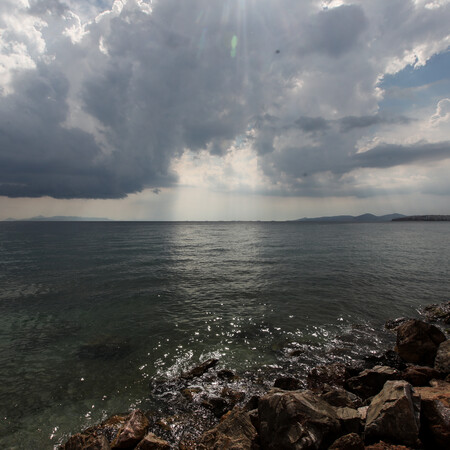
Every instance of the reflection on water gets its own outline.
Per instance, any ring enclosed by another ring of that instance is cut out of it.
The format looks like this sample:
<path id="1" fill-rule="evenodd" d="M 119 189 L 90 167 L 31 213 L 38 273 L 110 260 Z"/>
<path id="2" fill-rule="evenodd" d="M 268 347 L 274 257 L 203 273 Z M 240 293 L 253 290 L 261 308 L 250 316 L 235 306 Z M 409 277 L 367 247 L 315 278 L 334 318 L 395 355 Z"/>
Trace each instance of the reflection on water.
<path id="1" fill-rule="evenodd" d="M 263 366 L 297 374 L 306 372 L 310 366 L 329 360 L 347 360 L 383 347 L 393 338 L 383 331 L 383 322 L 389 318 L 414 314 L 419 305 L 446 300 L 448 292 L 449 255 L 448 225 L 444 223 L 412 223 L 328 225 L 285 223 L 0 223 L 0 230 L 0 409 L 0 442 L 4 447 L 47 448 L 65 436 L 107 416 L 134 406 L 152 407 L 149 383 L 153 380 L 175 376 L 200 360 L 212 357 L 220 358 L 221 365 L 243 373 Z"/>

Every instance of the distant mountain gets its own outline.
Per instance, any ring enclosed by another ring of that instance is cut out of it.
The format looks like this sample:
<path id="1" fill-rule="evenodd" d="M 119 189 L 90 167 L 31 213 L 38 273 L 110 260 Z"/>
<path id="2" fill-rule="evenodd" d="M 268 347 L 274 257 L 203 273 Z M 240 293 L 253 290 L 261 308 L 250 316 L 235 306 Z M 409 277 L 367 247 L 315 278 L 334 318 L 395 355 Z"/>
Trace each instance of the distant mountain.
<path id="1" fill-rule="evenodd" d="M 396 218 L 392 220 L 399 221 L 450 221 L 450 215 L 422 215 L 418 216 L 409 216 L 397 218 Z"/>
<path id="2" fill-rule="evenodd" d="M 70 216 L 59 216 L 45 217 L 41 215 L 35 217 L 24 219 L 19 219 L 9 218 L 4 221 L 111 221 L 111 219 L 105 218 L 88 217 Z"/>
<path id="3" fill-rule="evenodd" d="M 380 216 L 378 216 L 368 213 L 358 216 L 345 215 L 335 216 L 329 216 L 313 218 L 305 218 L 295 220 L 301 222 L 327 222 L 350 223 L 362 223 L 385 222 L 389 222 L 393 220 L 405 217 L 404 215 L 396 213 Z"/>

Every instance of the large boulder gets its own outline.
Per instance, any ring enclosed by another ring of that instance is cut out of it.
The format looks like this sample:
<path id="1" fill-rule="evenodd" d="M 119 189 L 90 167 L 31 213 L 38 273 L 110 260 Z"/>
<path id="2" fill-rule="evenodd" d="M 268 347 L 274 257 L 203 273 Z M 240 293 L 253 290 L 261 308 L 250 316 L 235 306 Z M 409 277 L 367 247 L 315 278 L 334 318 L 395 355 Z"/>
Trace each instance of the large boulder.
<path id="1" fill-rule="evenodd" d="M 236 407 L 223 416 L 220 422 L 217 426 L 203 434 L 197 446 L 197 450 L 208 450 L 212 449 L 219 450 L 223 449 L 232 450 L 255 450 L 259 448 L 257 441 L 257 432 L 250 419 L 249 413 L 240 407 Z"/>
<path id="2" fill-rule="evenodd" d="M 111 445 L 112 449 L 121 449 L 134 448 L 145 436 L 149 426 L 149 421 L 142 411 L 138 409 L 131 412 L 127 418 L 126 422 L 120 430 Z"/>
<path id="3" fill-rule="evenodd" d="M 438 370 L 425 366 L 409 366 L 403 371 L 401 375 L 401 379 L 408 381 L 411 385 L 416 386 L 427 386 L 432 379 L 442 378 L 442 374 Z"/>
<path id="4" fill-rule="evenodd" d="M 376 366 L 371 369 L 367 369 L 363 371 L 358 375 L 347 380 L 346 386 L 348 390 L 363 398 L 368 398 L 380 392 L 387 380 L 396 380 L 400 378 L 400 374 L 399 371 L 391 367 L 385 366 Z"/>
<path id="5" fill-rule="evenodd" d="M 362 406 L 362 399 L 355 394 L 348 391 L 342 388 L 329 388 L 320 394 L 320 397 L 331 405 L 337 407 L 342 407 L 357 408 Z"/>
<path id="6" fill-rule="evenodd" d="M 415 394 L 411 385 L 407 382 L 402 380 L 396 381 L 387 381 L 384 386 L 381 392 L 373 398 L 368 410 L 365 428 L 365 438 L 370 444 L 381 440 L 396 444 L 404 444 L 413 446 L 417 446 L 420 426 L 420 398 Z"/>
<path id="7" fill-rule="evenodd" d="M 446 340 L 439 345 L 436 356 L 435 361 L 435 369 L 446 374 L 450 373 L 450 340 Z"/>
<path id="8" fill-rule="evenodd" d="M 422 440 L 427 444 L 429 448 L 444 449 L 450 448 L 450 383 L 446 383 L 442 381 L 438 383 L 433 383 L 434 387 L 418 387 L 415 390 L 421 399 L 421 406 Z"/>
<path id="9" fill-rule="evenodd" d="M 397 337 L 396 350 L 401 358 L 407 362 L 423 365 L 433 366 L 438 347 L 440 343 L 446 340 L 445 335 L 435 326 L 416 319 L 411 319 L 398 327 L 397 332 Z"/>
<path id="10" fill-rule="evenodd" d="M 272 391 L 259 399 L 258 409 L 260 424 L 259 428 L 261 444 L 264 449 L 271 450 L 277 450 L 281 449 L 288 450 L 301 450 L 326 448 L 339 436 L 341 427 L 335 408 L 310 391 L 296 391 L 280 392 Z"/>

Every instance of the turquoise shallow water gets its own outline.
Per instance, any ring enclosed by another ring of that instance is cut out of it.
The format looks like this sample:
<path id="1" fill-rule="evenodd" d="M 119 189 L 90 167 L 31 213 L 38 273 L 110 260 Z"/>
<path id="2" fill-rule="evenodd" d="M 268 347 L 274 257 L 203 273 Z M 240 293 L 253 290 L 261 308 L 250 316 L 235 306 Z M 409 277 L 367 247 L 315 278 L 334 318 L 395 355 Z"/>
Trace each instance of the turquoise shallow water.
<path id="1" fill-rule="evenodd" d="M 298 362 L 306 370 L 310 365 L 337 358 L 347 360 L 382 349 L 392 342 L 392 336 L 382 329 L 386 319 L 402 316 L 414 316 L 421 305 L 448 300 L 450 264 L 449 223 L 316 224 L 282 223 L 3 223 L 0 227 L 0 447 L 5 448 L 51 448 L 69 435 L 111 414 L 137 406 L 144 407 L 150 404 L 149 383 L 154 379 L 175 376 L 188 367 L 209 356 L 219 357 L 223 366 L 240 372 L 258 367 L 282 365 L 286 357 L 285 348 L 303 348 L 305 352 Z"/>

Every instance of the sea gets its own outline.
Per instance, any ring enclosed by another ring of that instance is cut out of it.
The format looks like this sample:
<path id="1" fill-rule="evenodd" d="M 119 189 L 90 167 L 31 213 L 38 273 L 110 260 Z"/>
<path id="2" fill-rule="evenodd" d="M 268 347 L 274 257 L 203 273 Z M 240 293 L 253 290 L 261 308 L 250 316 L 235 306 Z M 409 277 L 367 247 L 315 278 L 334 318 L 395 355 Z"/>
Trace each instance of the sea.
<path id="1" fill-rule="evenodd" d="M 0 222 L 0 449 L 51 449 L 66 441 L 69 436 L 118 412 L 155 407 L 155 395 L 150 386 L 156 381 L 176 379 L 182 372 L 209 358 L 219 358 L 218 368 L 228 368 L 237 374 L 254 373 L 284 373 L 304 375 L 315 365 L 335 361 L 351 362 L 368 354 L 376 354 L 392 346 L 396 337 L 384 327 L 386 320 L 399 317 L 418 317 L 421 306 L 450 300 L 450 226 L 449 222 L 330 223 L 262 222 Z"/>

